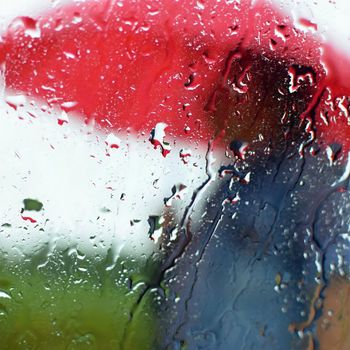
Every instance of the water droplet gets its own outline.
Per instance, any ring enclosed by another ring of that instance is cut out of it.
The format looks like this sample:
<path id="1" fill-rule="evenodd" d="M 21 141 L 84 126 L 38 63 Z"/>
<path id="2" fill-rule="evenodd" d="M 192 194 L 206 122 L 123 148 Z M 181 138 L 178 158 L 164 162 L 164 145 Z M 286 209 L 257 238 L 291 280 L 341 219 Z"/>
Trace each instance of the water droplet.
<path id="1" fill-rule="evenodd" d="M 150 239 L 156 243 L 157 243 L 162 234 L 163 230 L 164 217 L 160 216 L 149 216 L 148 220 L 149 228 L 149 232 L 148 232 Z"/>
<path id="2" fill-rule="evenodd" d="M 11 299 L 11 296 L 6 292 L 2 290 L 0 290 L 0 298 L 9 299 Z"/>
<path id="3" fill-rule="evenodd" d="M 8 105 L 15 110 L 16 110 L 20 107 L 22 107 L 26 104 L 27 100 L 25 95 L 13 95 L 11 96 L 6 96 L 5 100 Z"/>
<path id="4" fill-rule="evenodd" d="M 155 128 L 151 131 L 150 137 L 149 139 L 152 144 L 156 150 L 159 146 L 161 148 L 161 152 L 164 158 L 170 152 L 171 148 L 169 143 L 165 141 L 164 142 L 165 135 L 166 137 L 165 130 L 168 126 L 166 123 L 161 122 L 156 124 Z"/>
<path id="5" fill-rule="evenodd" d="M 110 133 L 107 137 L 105 141 L 106 145 L 110 148 L 118 149 L 119 148 L 121 144 L 121 140 L 116 136 L 112 133 Z"/>
<path id="6" fill-rule="evenodd" d="M 187 191 L 187 186 L 183 185 L 184 184 L 180 184 L 172 187 L 172 195 L 168 198 L 165 199 L 164 202 L 166 206 L 167 207 L 171 207 L 174 199 L 180 200 L 184 198 L 184 196 Z"/>
<path id="7" fill-rule="evenodd" d="M 239 157 L 237 158 L 245 160 L 245 156 L 248 149 L 248 145 L 250 145 L 246 142 L 237 140 L 235 140 L 231 142 L 229 147 L 231 151 L 233 151 L 234 156 Z"/>
<path id="8" fill-rule="evenodd" d="M 291 93 L 297 92 L 299 88 L 304 85 L 308 85 L 311 86 L 315 84 L 315 73 L 312 68 L 308 67 L 300 67 L 293 65 L 288 68 L 288 74 L 290 78 L 289 91 Z"/>
<path id="9" fill-rule="evenodd" d="M 300 18 L 298 21 L 298 23 L 301 27 L 307 29 L 305 30 L 310 30 L 314 32 L 316 32 L 318 28 L 317 24 L 305 18 Z"/>
<path id="10" fill-rule="evenodd" d="M 38 21 L 37 21 L 30 17 L 22 16 L 23 17 L 18 17 L 14 19 L 10 25 L 9 29 L 15 31 L 19 29 L 24 29 L 24 34 L 32 38 L 40 38 L 41 34 L 40 26 L 39 25 Z"/>
<path id="11" fill-rule="evenodd" d="M 190 158 L 192 153 L 189 149 L 181 149 L 179 154 L 181 159 L 184 164 L 188 164 L 189 160 L 189 156 Z"/>
<path id="12" fill-rule="evenodd" d="M 27 198 L 23 200 L 24 206 L 23 210 L 28 211 L 41 211 L 43 207 L 43 205 L 40 201 L 36 199 Z"/>

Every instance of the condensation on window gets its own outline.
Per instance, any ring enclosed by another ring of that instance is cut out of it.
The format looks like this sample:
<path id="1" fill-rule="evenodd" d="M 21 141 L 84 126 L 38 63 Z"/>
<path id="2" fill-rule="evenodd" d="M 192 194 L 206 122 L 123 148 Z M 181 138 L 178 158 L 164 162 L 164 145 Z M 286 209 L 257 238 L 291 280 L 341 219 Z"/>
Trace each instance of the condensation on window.
<path id="1" fill-rule="evenodd" d="M 20 1 L 0 2 L 0 261 L 0 349 L 100 349 L 125 350 L 334 349 L 349 349 L 349 265 L 350 85 L 348 27 L 329 18 L 334 15 L 342 19 L 346 3 L 342 1 L 328 4 L 287 1 L 154 1 L 148 0 Z"/>

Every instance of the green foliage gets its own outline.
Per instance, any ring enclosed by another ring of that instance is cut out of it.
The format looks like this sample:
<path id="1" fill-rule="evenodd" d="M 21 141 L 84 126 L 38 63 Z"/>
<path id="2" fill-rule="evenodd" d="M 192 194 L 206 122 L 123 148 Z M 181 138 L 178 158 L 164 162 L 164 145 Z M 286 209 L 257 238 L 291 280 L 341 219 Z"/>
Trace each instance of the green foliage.
<path id="1" fill-rule="evenodd" d="M 10 297 L 0 298 L 0 331 L 1 337 L 0 350 L 33 349 L 44 350 L 53 349 L 87 350 L 91 349 L 114 350 L 154 350 L 155 333 L 157 328 L 154 315 L 154 296 L 146 289 L 146 285 L 130 290 L 129 275 L 142 273 L 142 263 L 125 259 L 120 260 L 110 269 L 110 258 L 100 259 L 93 257 L 86 257 L 78 251 L 67 250 L 49 255 L 43 251 L 20 263 L 2 262 L 0 266 L 0 290 Z"/>

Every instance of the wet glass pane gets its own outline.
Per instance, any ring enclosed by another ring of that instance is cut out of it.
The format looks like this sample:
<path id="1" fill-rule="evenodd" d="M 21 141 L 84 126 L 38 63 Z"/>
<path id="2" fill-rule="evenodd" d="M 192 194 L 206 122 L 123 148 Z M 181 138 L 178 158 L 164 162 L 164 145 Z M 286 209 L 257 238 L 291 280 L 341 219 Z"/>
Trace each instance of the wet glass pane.
<path id="1" fill-rule="evenodd" d="M 349 186 L 350 164 L 350 52 L 347 2 L 268 1 L 72 0 L 14 0 L 10 3 L 0 0 L 0 196 L 0 349 L 196 350 L 267 349 L 298 349 L 344 350 L 349 348 L 350 297 L 349 240 L 350 208 Z"/>

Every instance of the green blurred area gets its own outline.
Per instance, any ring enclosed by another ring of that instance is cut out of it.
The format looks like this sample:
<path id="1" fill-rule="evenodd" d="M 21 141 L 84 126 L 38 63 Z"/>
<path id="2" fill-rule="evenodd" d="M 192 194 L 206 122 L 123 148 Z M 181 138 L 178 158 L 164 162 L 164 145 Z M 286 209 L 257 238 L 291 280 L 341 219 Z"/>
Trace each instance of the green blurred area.
<path id="1" fill-rule="evenodd" d="M 0 261 L 0 350 L 33 349 L 61 349 L 142 350 L 155 349 L 156 325 L 154 314 L 155 289 L 147 288 L 147 280 L 152 278 L 148 261 L 141 262 L 126 258 L 119 258 L 114 262 L 109 253 L 106 257 L 87 257 L 75 249 L 68 249 L 64 251 L 47 254 L 43 251 L 21 262 Z M 132 276 L 136 276 L 135 281 L 132 281 Z"/>

